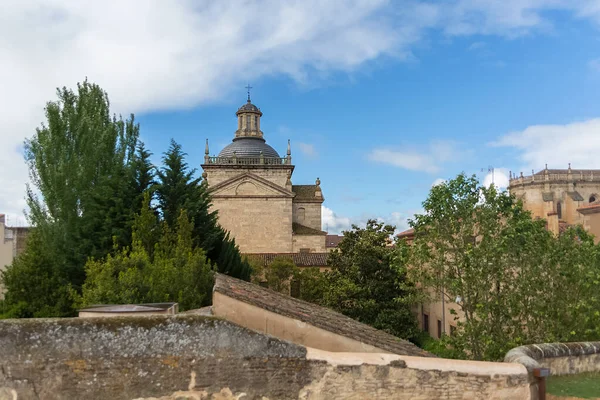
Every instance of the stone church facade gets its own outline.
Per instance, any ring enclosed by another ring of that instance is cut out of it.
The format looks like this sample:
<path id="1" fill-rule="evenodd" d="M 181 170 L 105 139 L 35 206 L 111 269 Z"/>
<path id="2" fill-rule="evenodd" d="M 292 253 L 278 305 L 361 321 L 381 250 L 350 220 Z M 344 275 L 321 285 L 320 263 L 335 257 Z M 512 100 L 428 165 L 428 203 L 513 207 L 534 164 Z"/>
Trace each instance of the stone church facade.
<path id="1" fill-rule="evenodd" d="M 600 240 L 600 170 L 586 169 L 572 169 L 570 163 L 567 169 L 545 169 L 526 177 L 521 173 L 519 177 L 510 174 L 509 185 L 509 191 L 523 201 L 524 208 L 531 211 L 533 217 L 547 220 L 548 229 L 557 235 L 570 225 L 581 225 L 596 236 L 596 241 Z"/>
<path id="2" fill-rule="evenodd" d="M 243 254 L 263 254 L 326 253 L 326 233 L 321 230 L 321 206 L 324 200 L 319 178 L 314 184 L 300 185 L 292 184 L 292 177 L 295 167 L 292 163 L 290 143 L 289 140 L 286 155 L 282 158 L 277 151 L 267 144 L 260 127 L 262 111 L 249 100 L 236 111 L 237 129 L 231 144 L 222 149 L 217 156 L 209 156 L 208 140 L 206 143 L 203 170 L 203 177 L 208 185 L 211 194 L 214 209 L 218 211 L 219 221 L 222 227 L 231 233 Z"/>

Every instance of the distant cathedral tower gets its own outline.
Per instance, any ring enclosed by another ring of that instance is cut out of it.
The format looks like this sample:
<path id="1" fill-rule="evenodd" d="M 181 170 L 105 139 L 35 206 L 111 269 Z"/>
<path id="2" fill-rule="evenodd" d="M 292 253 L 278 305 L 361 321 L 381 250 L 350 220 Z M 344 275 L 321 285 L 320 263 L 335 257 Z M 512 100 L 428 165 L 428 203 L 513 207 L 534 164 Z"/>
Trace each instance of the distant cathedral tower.
<path id="1" fill-rule="evenodd" d="M 312 185 L 292 185 L 291 179 L 294 170 L 289 140 L 285 157 L 281 157 L 276 150 L 267 144 L 261 129 L 262 111 L 252 103 L 248 93 L 248 101 L 236 111 L 237 127 L 232 143 L 223 148 L 216 157 L 209 155 L 208 140 L 206 144 L 203 168 L 203 176 L 207 183 L 212 196 L 213 206 L 218 212 L 219 224 L 232 234 L 243 253 L 325 253 L 325 233 L 321 229 L 321 206 L 324 200 L 319 179 Z"/>

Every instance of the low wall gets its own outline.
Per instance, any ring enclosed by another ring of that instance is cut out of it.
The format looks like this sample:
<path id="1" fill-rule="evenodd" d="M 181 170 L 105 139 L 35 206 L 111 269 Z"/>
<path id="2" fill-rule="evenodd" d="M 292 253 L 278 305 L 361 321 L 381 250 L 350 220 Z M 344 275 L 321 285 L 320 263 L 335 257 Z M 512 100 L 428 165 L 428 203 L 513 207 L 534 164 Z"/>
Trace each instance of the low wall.
<path id="1" fill-rule="evenodd" d="M 575 374 L 585 372 L 600 371 L 600 342 L 573 342 L 569 343 L 537 344 L 522 346 L 510 350 L 505 357 L 505 362 L 516 363 L 520 363 L 526 367 L 530 372 L 537 368 L 550 368 L 550 375 L 562 375 Z"/>
<path id="2" fill-rule="evenodd" d="M 527 370 L 519 364 L 473 362 L 372 353 L 336 353 L 308 348 L 245 329 L 227 321 L 198 315 L 172 316 L 11 320 L 0 321 L 0 399 L 20 400 L 25 399 L 163 399 L 233 399 L 375 399 L 531 399 Z"/>

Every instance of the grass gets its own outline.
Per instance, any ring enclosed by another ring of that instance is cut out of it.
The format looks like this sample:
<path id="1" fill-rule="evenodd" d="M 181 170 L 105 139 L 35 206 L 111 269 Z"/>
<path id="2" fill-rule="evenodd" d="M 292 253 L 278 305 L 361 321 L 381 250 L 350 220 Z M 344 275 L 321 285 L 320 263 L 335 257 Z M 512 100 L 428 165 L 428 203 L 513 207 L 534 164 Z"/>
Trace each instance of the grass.
<path id="1" fill-rule="evenodd" d="M 582 398 L 600 398 L 600 372 L 591 372 L 589 373 L 583 373 L 574 375 L 554 376 L 549 377 L 547 383 L 547 392 L 556 396 L 570 396 Z"/>

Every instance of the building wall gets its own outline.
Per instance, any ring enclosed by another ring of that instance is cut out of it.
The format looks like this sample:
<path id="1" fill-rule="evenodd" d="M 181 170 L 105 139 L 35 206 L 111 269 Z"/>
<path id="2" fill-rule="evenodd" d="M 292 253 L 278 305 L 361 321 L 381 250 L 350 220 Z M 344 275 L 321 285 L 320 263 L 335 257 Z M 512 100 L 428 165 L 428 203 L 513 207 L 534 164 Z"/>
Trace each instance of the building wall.
<path id="1" fill-rule="evenodd" d="M 0 271 L 4 271 L 7 266 L 11 264 L 14 256 L 14 233 L 11 237 L 11 232 L 5 225 L 5 216 L 0 214 Z M 4 289 L 0 280 L 0 298 L 2 300 Z"/>
<path id="2" fill-rule="evenodd" d="M 208 186 L 214 186 L 245 173 L 250 173 L 259 176 L 283 188 L 285 188 L 289 171 L 292 171 L 292 166 L 285 168 L 244 168 L 241 166 L 221 167 L 210 167 L 203 169 L 207 174 Z"/>
<path id="3" fill-rule="evenodd" d="M 583 217 L 577 212 L 577 208 L 590 204 L 589 200 L 591 196 L 595 196 L 595 200 L 600 200 L 600 182 L 557 182 L 545 183 L 540 181 L 539 183 L 524 185 L 520 185 L 516 182 L 511 183 L 510 192 L 516 195 L 516 197 L 522 199 L 525 209 L 531 211 L 534 217 L 546 219 L 549 212 L 557 212 L 557 203 L 561 201 L 562 217 L 559 219 L 569 224 L 583 224 Z M 577 191 L 583 197 L 583 201 L 574 201 L 567 192 Z M 543 192 L 549 192 L 553 193 L 553 201 L 545 202 L 542 196 Z"/>
<path id="4" fill-rule="evenodd" d="M 298 320 L 283 316 L 229 297 L 215 291 L 213 295 L 213 302 L 212 311 L 215 316 L 220 317 L 249 329 L 305 346 L 328 351 L 341 352 L 386 353 L 388 352 L 375 347 L 316 327 Z"/>
<path id="5" fill-rule="evenodd" d="M 432 299 L 438 299 L 440 300 L 421 305 L 415 310 L 418 317 L 420 327 L 424 330 L 425 326 L 425 318 L 428 317 L 428 322 L 429 326 L 427 332 L 434 338 L 440 338 L 440 333 L 438 329 L 438 322 L 441 323 L 441 333 L 448 335 L 451 334 L 453 327 L 456 327 L 457 323 L 456 317 L 459 321 L 464 321 L 464 314 L 461 310 L 459 305 L 452 301 L 445 299 L 442 303 L 440 294 L 437 293 L 432 295 Z M 451 314 L 451 310 L 456 311 L 456 315 Z"/>
<path id="6" fill-rule="evenodd" d="M 300 252 L 300 250 L 306 248 L 310 249 L 310 252 L 326 252 L 325 245 L 325 235 L 293 235 L 293 252 Z"/>
<path id="7" fill-rule="evenodd" d="M 294 222 L 298 223 L 316 230 L 322 230 L 321 207 L 322 209 L 321 203 L 309 203 L 297 202 L 295 201 L 293 205 Z M 303 213 L 298 210 L 304 209 Z M 305 216 L 302 219 L 302 213 Z"/>
<path id="8" fill-rule="evenodd" d="M 293 252 L 292 235 L 292 199 L 280 197 L 266 198 L 251 198 L 247 197 L 231 198 L 222 198 L 214 197 L 213 202 L 213 209 L 218 210 L 219 222 L 224 229 L 231 232 L 242 253 L 286 253 Z"/>
<path id="9" fill-rule="evenodd" d="M 583 222 L 584 229 L 595 236 L 595 240 L 596 244 L 600 242 L 600 215 L 599 211 L 594 213 L 590 213 L 582 214 Z"/>

